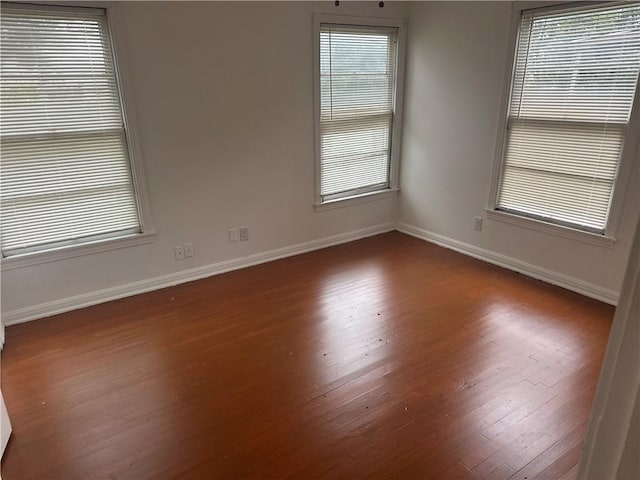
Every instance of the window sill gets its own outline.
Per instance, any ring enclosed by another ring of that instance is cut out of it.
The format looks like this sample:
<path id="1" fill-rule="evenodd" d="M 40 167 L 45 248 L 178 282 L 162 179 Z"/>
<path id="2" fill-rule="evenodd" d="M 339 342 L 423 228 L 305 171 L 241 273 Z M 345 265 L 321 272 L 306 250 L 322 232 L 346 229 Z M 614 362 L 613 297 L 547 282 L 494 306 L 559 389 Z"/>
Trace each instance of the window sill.
<path id="1" fill-rule="evenodd" d="M 45 251 L 35 252 L 12 256 L 2 259 L 1 264 L 1 270 L 3 271 L 56 261 L 118 249 L 132 246 L 150 243 L 155 240 L 155 232 L 147 232 L 91 242 L 75 245 L 71 245 Z"/>
<path id="2" fill-rule="evenodd" d="M 321 203 L 316 203 L 314 206 L 316 211 L 322 211 L 345 207 L 380 200 L 386 198 L 398 196 L 399 188 L 391 188 L 389 189 L 365 193 L 328 201 Z"/>
<path id="3" fill-rule="evenodd" d="M 489 219 L 498 221 L 561 237 L 608 248 L 612 248 L 614 246 L 616 239 L 612 237 L 584 231 L 568 227 L 545 222 L 541 220 L 526 217 L 491 209 L 485 209 L 488 220 Z"/>

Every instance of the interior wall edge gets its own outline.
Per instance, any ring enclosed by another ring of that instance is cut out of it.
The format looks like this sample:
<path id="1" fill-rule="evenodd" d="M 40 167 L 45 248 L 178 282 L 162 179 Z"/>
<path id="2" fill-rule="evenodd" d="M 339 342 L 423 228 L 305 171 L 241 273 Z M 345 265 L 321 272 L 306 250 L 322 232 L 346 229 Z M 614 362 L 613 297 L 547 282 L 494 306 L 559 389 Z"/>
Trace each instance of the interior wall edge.
<path id="1" fill-rule="evenodd" d="M 585 281 L 501 254 L 422 229 L 406 223 L 399 223 L 397 227 L 398 231 L 478 259 L 522 274 L 545 282 L 615 306 L 618 301 L 619 293 Z"/>
<path id="2" fill-rule="evenodd" d="M 640 353 L 637 348 L 640 337 L 640 317 L 637 313 L 640 309 L 640 216 L 636 223 L 635 235 L 618 307 L 615 313 L 593 403 L 590 421 L 583 446 L 583 452 L 577 476 L 578 480 L 585 480 L 597 478 L 628 479 L 639 478 L 640 464 L 629 460 L 638 458 L 635 448 L 630 458 L 626 449 L 628 440 L 632 449 L 640 437 L 640 426 L 633 421 L 635 410 L 640 408 L 637 402 L 640 385 Z"/>
<path id="3" fill-rule="evenodd" d="M 56 300 L 3 313 L 2 324 L 8 326 L 30 321 L 106 302 L 140 294 L 248 267 L 337 245 L 395 230 L 395 223 L 385 223 L 369 227 L 293 245 L 215 263 L 134 282 L 124 284 L 75 296 Z"/>

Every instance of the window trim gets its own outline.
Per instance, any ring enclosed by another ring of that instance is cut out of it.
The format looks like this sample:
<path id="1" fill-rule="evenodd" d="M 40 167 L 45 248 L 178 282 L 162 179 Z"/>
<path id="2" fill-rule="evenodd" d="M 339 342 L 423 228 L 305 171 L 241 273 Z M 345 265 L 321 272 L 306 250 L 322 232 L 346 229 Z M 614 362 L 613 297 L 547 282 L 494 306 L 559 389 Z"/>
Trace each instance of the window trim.
<path id="1" fill-rule="evenodd" d="M 624 5 L 629 2 L 591 2 L 577 3 L 557 2 L 553 4 L 534 1 L 532 2 L 512 2 L 512 15 L 508 41 L 507 62 L 503 80 L 494 159 L 492 170 L 490 187 L 485 210 L 487 218 L 591 244 L 612 248 L 617 239 L 624 202 L 630 183 L 634 157 L 639 154 L 640 118 L 640 77 L 636 86 L 636 91 L 626 132 L 613 190 L 609 212 L 603 235 L 596 233 L 512 212 L 497 210 L 497 202 L 502 174 L 508 133 L 507 128 L 516 50 L 519 37 L 522 12 L 526 10 L 547 11 L 577 11 L 600 6 Z"/>
<path id="2" fill-rule="evenodd" d="M 97 14 L 101 9 L 106 17 L 110 49 L 112 56 L 127 143 L 128 154 L 135 199 L 137 205 L 140 228 L 140 233 L 126 233 L 120 234 L 116 232 L 110 237 L 89 240 L 37 251 L 22 253 L 1 258 L 0 271 L 8 270 L 45 263 L 142 244 L 151 243 L 156 239 L 144 168 L 143 157 L 138 136 L 137 119 L 133 101 L 130 77 L 129 73 L 124 23 L 121 9 L 116 4 L 78 5 L 71 6 L 43 3 L 35 5 L 16 2 L 6 2 L 18 4 L 20 8 L 40 10 L 61 11 L 74 11 Z"/>
<path id="3" fill-rule="evenodd" d="M 323 211 L 343 206 L 347 206 L 380 199 L 387 198 L 389 194 L 396 194 L 399 190 L 399 178 L 401 138 L 403 114 L 405 73 L 406 33 L 407 20 L 398 18 L 368 17 L 341 15 L 313 14 L 313 51 L 314 125 L 314 205 L 316 211 Z M 397 28 L 398 49 L 397 53 L 393 120 L 391 136 L 391 147 L 389 165 L 389 183 L 384 188 L 323 200 L 321 194 L 321 178 L 320 163 L 321 159 L 320 140 L 320 26 L 327 23 L 334 24 Z"/>
<path id="4" fill-rule="evenodd" d="M 321 211 L 361 204 L 396 196 L 400 190 L 399 188 L 384 188 L 386 189 L 362 193 L 352 195 L 348 197 L 343 197 L 334 199 L 326 200 L 322 203 L 316 203 L 314 206 L 316 211 Z"/>

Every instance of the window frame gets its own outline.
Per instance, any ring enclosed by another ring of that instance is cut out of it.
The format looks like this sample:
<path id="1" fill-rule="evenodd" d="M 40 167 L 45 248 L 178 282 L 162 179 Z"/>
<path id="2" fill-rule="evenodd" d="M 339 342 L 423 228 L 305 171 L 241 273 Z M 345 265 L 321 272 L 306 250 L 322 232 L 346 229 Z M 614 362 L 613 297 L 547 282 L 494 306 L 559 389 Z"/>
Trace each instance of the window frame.
<path id="1" fill-rule="evenodd" d="M 142 153 L 137 133 L 137 121 L 128 69 L 128 62 L 122 13 L 116 4 L 97 3 L 86 6 L 42 3 L 36 4 L 26 4 L 14 1 L 9 4 L 27 10 L 92 12 L 95 16 L 96 11 L 102 11 L 106 18 L 107 32 L 114 68 L 129 158 L 129 164 L 141 232 L 122 234 L 107 234 L 100 238 L 96 238 L 51 248 L 7 256 L 0 255 L 0 271 L 8 270 L 133 246 L 151 243 L 156 239 L 144 168 Z"/>
<path id="2" fill-rule="evenodd" d="M 313 57 L 314 66 L 313 70 L 314 106 L 314 177 L 315 191 L 314 206 L 316 211 L 320 211 L 358 204 L 394 196 L 399 192 L 399 178 L 401 138 L 403 114 L 405 70 L 406 36 L 407 20 L 398 18 L 367 17 L 340 15 L 313 14 Z M 321 168 L 320 75 L 320 30 L 321 24 L 329 24 L 363 26 L 397 28 L 397 49 L 393 111 L 393 118 L 391 132 L 391 145 L 389 163 L 389 181 L 387 187 L 323 201 L 321 193 Z"/>
<path id="3" fill-rule="evenodd" d="M 630 184 L 634 157 L 638 154 L 640 130 L 640 76 L 636 86 L 636 91 L 628 124 L 626 128 L 622 151 L 614 184 L 607 220 L 603 234 L 596 233 L 549 221 L 520 214 L 502 211 L 496 208 L 503 171 L 508 135 L 507 129 L 510 103 L 516 59 L 516 50 L 520 32 L 523 11 L 560 11 L 575 12 L 599 6 L 623 5 L 629 3 L 625 1 L 613 2 L 583 2 L 577 3 L 557 2 L 552 4 L 534 1 L 536 2 L 513 2 L 511 24 L 508 43 L 507 64 L 503 81 L 502 94 L 499 115 L 495 153 L 490 188 L 485 213 L 489 219 L 588 243 L 609 248 L 614 246 L 618 232 L 625 198 Z"/>

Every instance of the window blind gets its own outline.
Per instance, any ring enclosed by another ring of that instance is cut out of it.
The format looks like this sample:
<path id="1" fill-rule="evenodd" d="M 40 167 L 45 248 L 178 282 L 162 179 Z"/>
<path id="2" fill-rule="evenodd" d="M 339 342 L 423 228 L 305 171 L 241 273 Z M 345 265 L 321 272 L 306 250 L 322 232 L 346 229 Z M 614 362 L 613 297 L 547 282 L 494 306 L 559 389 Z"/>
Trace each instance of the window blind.
<path id="1" fill-rule="evenodd" d="M 394 105 L 397 43 L 397 28 L 385 28 L 322 24 L 320 30 L 320 186 L 322 201 L 388 188 L 389 184 L 390 154 Z"/>
<path id="2" fill-rule="evenodd" d="M 637 83 L 640 64 L 640 4 L 619 4 L 568 11 L 531 11 L 523 13 L 516 53 L 509 112 L 507 140 L 497 208 L 601 233 L 605 231 L 616 176 Z"/>
<path id="3" fill-rule="evenodd" d="M 0 172 L 2 231 L 2 252 L 5 256 L 140 231 L 124 126 L 106 19 L 104 11 L 95 9 L 43 9 L 26 6 L 3 5 L 0 21 L 1 92 L 0 96 L 2 165 Z"/>

